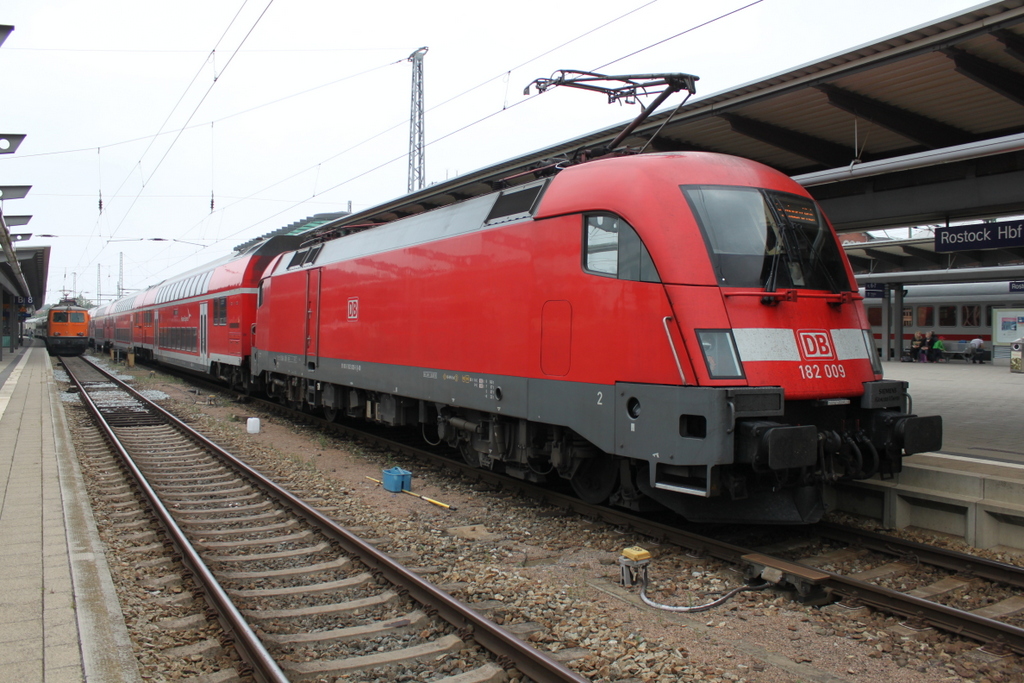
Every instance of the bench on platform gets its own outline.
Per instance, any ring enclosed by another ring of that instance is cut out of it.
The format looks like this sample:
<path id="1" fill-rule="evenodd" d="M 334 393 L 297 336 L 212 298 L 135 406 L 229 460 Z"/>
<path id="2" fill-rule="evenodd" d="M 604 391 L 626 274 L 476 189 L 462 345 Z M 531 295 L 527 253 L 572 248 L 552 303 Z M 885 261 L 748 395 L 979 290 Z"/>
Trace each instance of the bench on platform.
<path id="1" fill-rule="evenodd" d="M 949 360 L 958 358 L 967 361 L 969 358 L 970 347 L 969 342 L 965 340 L 951 341 L 947 341 L 943 340 L 944 347 L 943 355 L 946 360 Z"/>

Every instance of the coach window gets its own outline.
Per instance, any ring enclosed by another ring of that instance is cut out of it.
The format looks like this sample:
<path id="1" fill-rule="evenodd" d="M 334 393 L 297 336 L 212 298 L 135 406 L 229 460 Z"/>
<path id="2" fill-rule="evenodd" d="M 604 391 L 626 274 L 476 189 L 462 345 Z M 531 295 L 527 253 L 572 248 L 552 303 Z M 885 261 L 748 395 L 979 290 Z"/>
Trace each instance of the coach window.
<path id="1" fill-rule="evenodd" d="M 213 324 L 216 326 L 223 326 L 227 325 L 227 296 L 213 299 L 214 316 L 214 320 Z"/>
<path id="2" fill-rule="evenodd" d="M 871 327 L 879 327 L 882 323 L 882 309 L 879 307 L 869 307 L 867 311 L 868 322 Z"/>
<path id="3" fill-rule="evenodd" d="M 957 322 L 956 315 L 957 307 L 954 305 L 938 306 L 938 326 L 943 327 L 955 327 Z"/>
<path id="4" fill-rule="evenodd" d="M 264 304 L 264 287 L 265 281 L 261 281 L 258 288 L 258 297 L 257 306 L 260 307 Z"/>
<path id="5" fill-rule="evenodd" d="M 633 228 L 622 218 L 609 214 L 594 214 L 585 216 L 584 231 L 584 268 L 587 272 L 614 277 L 625 280 L 648 282 L 661 282 L 658 274 L 648 251 Z"/>
<path id="6" fill-rule="evenodd" d="M 905 307 L 902 312 L 903 326 L 906 327 L 912 326 L 913 322 L 913 317 L 912 313 L 913 309 L 910 307 Z"/>
<path id="7" fill-rule="evenodd" d="M 980 327 L 980 305 L 963 305 L 961 308 L 961 318 L 963 327 Z"/>
<path id="8" fill-rule="evenodd" d="M 932 327 L 934 324 L 934 307 L 930 306 L 919 306 L 917 309 L 916 327 Z"/>

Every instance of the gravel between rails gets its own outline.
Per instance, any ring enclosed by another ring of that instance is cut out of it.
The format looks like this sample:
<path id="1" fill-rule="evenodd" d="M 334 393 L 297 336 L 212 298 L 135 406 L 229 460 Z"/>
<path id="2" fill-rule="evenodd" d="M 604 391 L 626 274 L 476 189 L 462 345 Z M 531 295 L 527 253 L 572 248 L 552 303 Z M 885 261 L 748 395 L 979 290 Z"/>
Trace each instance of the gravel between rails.
<path id="1" fill-rule="evenodd" d="M 437 567 L 427 578 L 468 602 L 476 602 L 493 620 L 512 629 L 593 681 L 657 682 L 682 681 L 784 683 L 799 681 L 917 683 L 976 681 L 980 683 L 1024 683 L 1024 659 L 1014 656 L 1000 658 L 978 652 L 976 643 L 930 631 L 914 639 L 891 631 L 899 620 L 879 613 L 803 606 L 779 591 L 746 592 L 712 611 L 684 615 L 655 610 L 642 604 L 635 590 L 619 588 L 617 558 L 623 548 L 639 544 L 652 552 L 650 598 L 669 605 L 704 604 L 713 593 L 741 585 L 742 577 L 717 561 L 690 557 L 685 552 L 572 514 L 466 481 L 446 472 L 269 416 L 149 370 L 119 366 L 120 373 L 135 376 L 137 388 L 168 394 L 162 404 L 230 451 L 370 539 L 409 566 Z M 177 680 L 237 665 L 228 651 L 183 666 L 154 655 L 139 624 L 153 623 L 151 591 L 138 591 L 150 570 L 104 537 L 125 613 L 148 680 Z M 412 491 L 458 508 L 448 511 L 412 496 L 387 492 L 366 477 L 381 479 L 381 470 L 398 465 L 413 472 Z M 887 530 L 921 542 L 940 543 L 972 553 L 956 539 Z M 1021 556 L 1007 552 L 985 552 L 986 557 L 1020 564 Z M 260 417 L 261 432 L 247 434 L 246 418 Z M 388 672 L 398 680 L 419 680 L 412 675 Z M 833 519 L 873 527 L 872 521 Z M 193 590 L 186 575 L 180 590 Z"/>

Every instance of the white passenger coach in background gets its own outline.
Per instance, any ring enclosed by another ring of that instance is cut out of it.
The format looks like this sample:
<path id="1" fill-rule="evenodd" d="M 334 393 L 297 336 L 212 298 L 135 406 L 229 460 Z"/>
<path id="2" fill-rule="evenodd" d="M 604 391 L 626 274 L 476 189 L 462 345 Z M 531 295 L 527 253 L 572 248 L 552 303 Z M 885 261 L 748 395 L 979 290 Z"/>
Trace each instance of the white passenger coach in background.
<path id="1" fill-rule="evenodd" d="M 957 349 L 959 342 L 968 342 L 975 338 L 983 339 L 987 350 L 993 351 L 993 359 L 1009 358 L 1009 347 L 1000 341 L 1000 337 L 1024 336 L 1024 323 L 1016 330 L 998 330 L 993 348 L 993 311 L 1001 309 L 1024 309 L 1024 291 L 1012 291 L 1014 282 L 1001 281 L 972 283 L 906 285 L 903 303 L 903 348 L 908 348 L 916 332 L 926 335 L 933 331 L 942 338 L 947 349 Z M 870 292 L 864 302 L 878 352 L 882 354 L 882 298 L 870 298 Z M 892 359 L 898 358 L 901 354 L 894 344 Z"/>

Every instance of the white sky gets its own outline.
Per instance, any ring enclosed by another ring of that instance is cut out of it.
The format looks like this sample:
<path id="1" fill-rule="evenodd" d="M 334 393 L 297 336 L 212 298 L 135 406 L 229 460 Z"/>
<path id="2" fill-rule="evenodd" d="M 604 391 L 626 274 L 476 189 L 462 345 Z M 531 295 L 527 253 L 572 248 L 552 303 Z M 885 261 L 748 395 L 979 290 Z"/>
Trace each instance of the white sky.
<path id="1" fill-rule="evenodd" d="M 519 0 L 513 4 L 458 0 L 350 2 L 339 0 L 90 0 L 6 0 L 0 7 L 0 23 L 16 26 L 0 50 L 0 133 L 28 135 L 15 155 L 0 155 L 0 185 L 33 185 L 28 197 L 3 203 L 4 215 L 33 215 L 30 225 L 11 229 L 38 235 L 18 246 L 52 245 L 46 302 L 55 303 L 63 289 L 97 300 L 97 277 L 104 301 L 116 292 L 122 253 L 124 290 L 137 290 L 222 256 L 241 242 L 317 213 L 368 207 L 406 193 L 411 67 L 405 59 L 420 46 L 430 47 L 425 59 L 426 180 L 435 182 L 632 118 L 638 109 L 609 104 L 598 94 L 559 88 L 529 100 L 522 95 L 526 85 L 559 69 L 597 70 L 606 73 L 688 72 L 699 76 L 698 96 L 716 93 L 978 5 L 964 0 L 765 0 L 630 57 L 638 50 L 749 4 L 752 0 Z"/>

